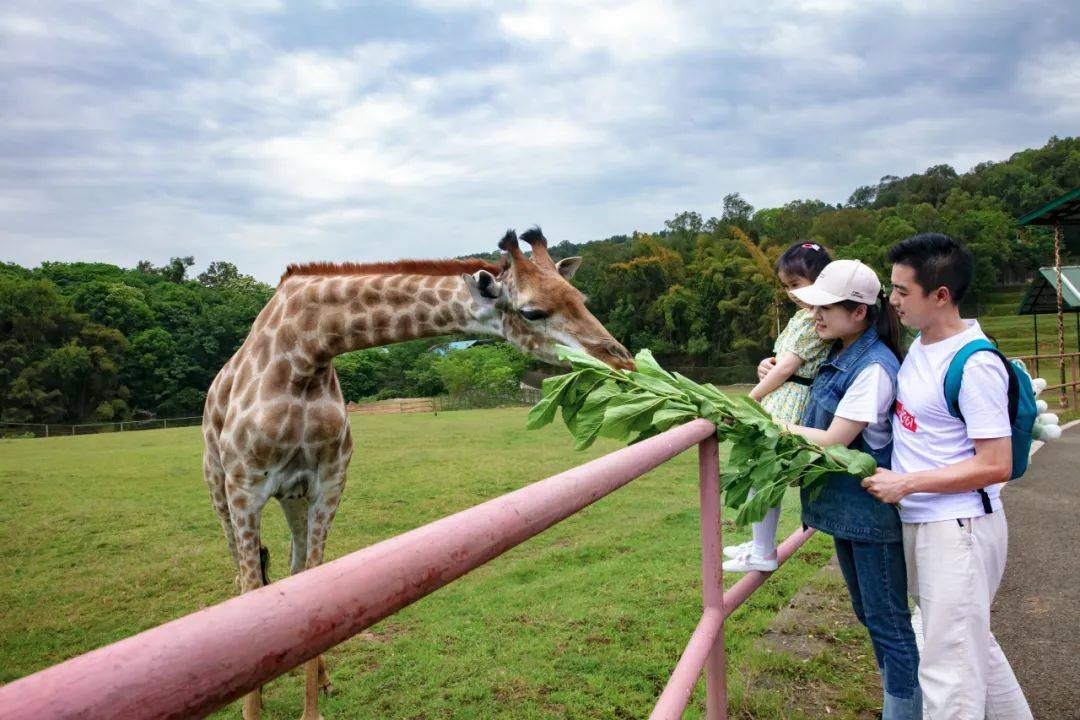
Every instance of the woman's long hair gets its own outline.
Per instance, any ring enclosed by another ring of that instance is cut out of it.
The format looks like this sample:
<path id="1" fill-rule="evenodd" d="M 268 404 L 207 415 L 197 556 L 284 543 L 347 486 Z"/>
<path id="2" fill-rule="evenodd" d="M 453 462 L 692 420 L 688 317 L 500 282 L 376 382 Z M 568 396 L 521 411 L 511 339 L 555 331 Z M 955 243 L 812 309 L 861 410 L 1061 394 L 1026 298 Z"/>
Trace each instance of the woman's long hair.
<path id="1" fill-rule="evenodd" d="M 866 305 L 867 311 L 867 327 L 874 325 L 880 338 L 899 360 L 903 360 L 905 354 L 902 343 L 903 337 L 903 330 L 897 313 L 882 289 L 878 296 L 877 302 L 872 305 Z M 848 312 L 853 312 L 862 304 L 852 300 L 845 300 L 840 303 Z"/>

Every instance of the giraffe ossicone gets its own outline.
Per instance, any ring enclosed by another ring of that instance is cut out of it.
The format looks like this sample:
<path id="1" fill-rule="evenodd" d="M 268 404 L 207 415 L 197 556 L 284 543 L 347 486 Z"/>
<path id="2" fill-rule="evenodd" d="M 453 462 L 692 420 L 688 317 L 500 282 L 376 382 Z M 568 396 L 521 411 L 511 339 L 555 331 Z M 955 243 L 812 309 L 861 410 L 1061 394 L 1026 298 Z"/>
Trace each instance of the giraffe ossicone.
<path id="1" fill-rule="evenodd" d="M 556 343 L 581 349 L 615 368 L 633 368 L 632 356 L 586 308 L 584 296 L 568 282 L 582 262 L 580 257 L 553 261 L 539 227 L 520 237 L 532 247 L 531 258 L 524 254 L 512 229 L 498 243 L 504 254 L 500 264 L 477 260 L 411 260 L 377 264 L 319 263 L 289 266 L 270 300 L 258 315 L 246 340 L 219 372 L 208 391 L 203 418 L 205 480 L 239 574 L 240 590 L 246 592 L 263 586 L 268 557 L 260 541 L 261 510 L 272 497 L 280 502 L 292 537 L 290 568 L 292 574 L 322 563 L 327 536 L 343 492 L 353 445 L 345 405 L 331 359 L 345 352 L 419 338 L 464 333 L 496 335 L 541 359 L 557 362 Z M 307 662 L 304 719 L 318 718 L 318 690 L 331 688 L 322 657 Z M 260 690 L 245 697 L 243 713 L 246 720 L 258 718 L 261 706 Z"/>

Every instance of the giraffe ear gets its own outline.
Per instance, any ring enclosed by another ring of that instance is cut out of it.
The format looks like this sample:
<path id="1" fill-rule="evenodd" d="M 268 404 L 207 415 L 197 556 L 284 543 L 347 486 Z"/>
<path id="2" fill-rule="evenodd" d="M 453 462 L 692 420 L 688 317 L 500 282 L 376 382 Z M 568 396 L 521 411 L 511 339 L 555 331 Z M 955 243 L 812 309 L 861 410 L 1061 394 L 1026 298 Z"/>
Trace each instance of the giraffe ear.
<path id="1" fill-rule="evenodd" d="M 574 256 L 562 259 L 556 264 L 556 268 L 562 277 L 569 281 L 574 275 L 582 263 L 582 258 Z"/>
<path id="2" fill-rule="evenodd" d="M 502 283 L 498 282 L 492 274 L 484 270 L 480 270 L 473 274 L 465 274 L 461 276 L 474 300 L 479 304 L 489 304 L 500 297 L 503 287 Z"/>

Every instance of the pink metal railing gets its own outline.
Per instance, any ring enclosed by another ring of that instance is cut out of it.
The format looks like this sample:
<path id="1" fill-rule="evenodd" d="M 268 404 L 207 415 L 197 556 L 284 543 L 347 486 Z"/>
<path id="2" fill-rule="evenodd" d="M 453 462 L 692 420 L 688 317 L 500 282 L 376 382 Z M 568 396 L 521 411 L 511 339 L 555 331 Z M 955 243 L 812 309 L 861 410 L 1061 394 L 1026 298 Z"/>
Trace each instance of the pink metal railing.
<path id="1" fill-rule="evenodd" d="M 653 712 L 652 718 L 680 718 L 703 668 L 706 675 L 708 720 L 727 718 L 723 620 L 767 578 L 765 573 L 750 573 L 724 594 L 722 587 L 718 447 L 713 424 L 698 419 L 650 439 L 338 559 L 72 659 L 0 688 L 0 718 L 200 718 L 332 647 L 573 514 L 699 442 L 700 456 L 704 613 Z M 813 531 L 793 533 L 780 547 L 780 560 L 785 561 Z"/>

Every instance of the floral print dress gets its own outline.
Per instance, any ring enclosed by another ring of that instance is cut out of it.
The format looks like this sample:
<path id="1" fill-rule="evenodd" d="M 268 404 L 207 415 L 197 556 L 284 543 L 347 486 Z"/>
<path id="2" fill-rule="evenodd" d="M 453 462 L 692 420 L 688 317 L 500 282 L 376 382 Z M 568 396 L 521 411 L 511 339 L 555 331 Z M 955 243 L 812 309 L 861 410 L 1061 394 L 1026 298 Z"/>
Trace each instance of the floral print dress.
<path id="1" fill-rule="evenodd" d="M 820 338 L 816 331 L 812 312 L 801 308 L 795 314 L 777 338 L 774 347 L 774 353 L 777 357 L 783 352 L 791 352 L 802 358 L 803 362 L 794 375 L 812 381 L 830 349 L 830 343 Z M 761 404 L 776 420 L 800 423 L 810 398 L 810 386 L 788 381 L 764 397 Z"/>

